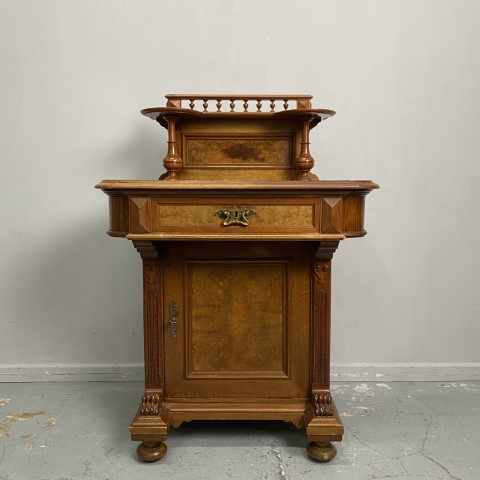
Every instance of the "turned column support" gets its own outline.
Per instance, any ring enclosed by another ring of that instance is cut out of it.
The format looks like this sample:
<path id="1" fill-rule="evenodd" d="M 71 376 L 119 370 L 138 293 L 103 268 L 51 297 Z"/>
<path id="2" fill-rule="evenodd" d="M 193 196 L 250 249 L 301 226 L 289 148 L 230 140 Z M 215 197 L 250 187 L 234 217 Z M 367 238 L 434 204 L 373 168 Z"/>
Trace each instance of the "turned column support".
<path id="1" fill-rule="evenodd" d="M 178 154 L 176 142 L 176 135 L 175 124 L 179 117 L 172 115 L 165 115 L 163 118 L 167 121 L 168 125 L 168 150 L 166 155 L 163 161 L 164 166 L 167 171 L 167 175 L 164 178 L 163 174 L 160 178 L 163 178 L 167 180 L 173 180 L 178 178 L 178 172 L 182 169 L 183 165 L 183 161 L 179 154 Z"/>
<path id="2" fill-rule="evenodd" d="M 299 180 L 310 181 L 309 172 L 313 168 L 314 164 L 314 160 L 310 153 L 309 149 L 310 141 L 309 143 L 310 123 L 314 116 L 303 116 L 302 119 L 303 124 L 302 127 L 302 132 L 301 149 L 300 153 L 295 162 L 297 170 L 299 171 L 298 178 Z"/>

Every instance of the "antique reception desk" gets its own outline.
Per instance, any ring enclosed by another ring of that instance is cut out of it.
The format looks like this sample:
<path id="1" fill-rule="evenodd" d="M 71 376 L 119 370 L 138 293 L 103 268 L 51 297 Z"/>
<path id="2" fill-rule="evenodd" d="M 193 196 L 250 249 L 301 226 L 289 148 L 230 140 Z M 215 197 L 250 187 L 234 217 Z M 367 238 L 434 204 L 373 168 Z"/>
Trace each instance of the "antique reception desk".
<path id="1" fill-rule="evenodd" d="M 141 441 L 137 451 L 140 458 L 152 462 L 165 456 L 168 428 L 193 420 L 283 420 L 305 428 L 308 455 L 318 461 L 330 461 L 337 452 L 331 441 L 341 441 L 344 429 L 330 392 L 330 345 L 331 259 L 341 239 L 364 236 L 364 208 L 366 194 L 379 187 L 371 181 L 323 181 L 310 172 L 315 163 L 309 151 L 309 131 L 336 112 L 312 108 L 309 95 L 254 96 L 248 95 L 167 95 L 167 106 L 141 110 L 168 130 L 168 151 L 163 161 L 166 172 L 156 181 L 104 180 L 96 186 L 109 195 L 110 223 L 109 235 L 130 239 L 143 260 L 145 360 L 145 392 L 130 428 L 132 440 Z"/>

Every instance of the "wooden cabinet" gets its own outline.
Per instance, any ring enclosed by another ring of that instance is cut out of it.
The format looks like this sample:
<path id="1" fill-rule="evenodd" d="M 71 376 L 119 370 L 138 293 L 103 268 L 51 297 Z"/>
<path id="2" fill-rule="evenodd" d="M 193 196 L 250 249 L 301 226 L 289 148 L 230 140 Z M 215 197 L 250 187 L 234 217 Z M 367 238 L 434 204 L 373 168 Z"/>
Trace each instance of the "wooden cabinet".
<path id="1" fill-rule="evenodd" d="M 330 281 L 332 256 L 342 239 L 364 235 L 364 196 L 379 186 L 370 181 L 323 181 L 310 172 L 314 162 L 309 150 L 309 130 L 335 112 L 311 108 L 311 96 L 246 96 L 168 95 L 166 106 L 141 111 L 168 129 L 168 151 L 163 163 L 167 171 L 159 180 L 133 181 L 104 181 L 97 185 L 110 196 L 110 235 L 130 239 L 143 259 L 145 356 L 145 392 L 130 428 L 132 439 L 142 442 L 136 451 L 143 460 L 154 461 L 164 456 L 168 429 L 194 419 L 281 419 L 306 430 L 308 455 L 321 462 L 334 458 L 336 450 L 331 442 L 342 440 L 343 427 L 330 392 Z"/>

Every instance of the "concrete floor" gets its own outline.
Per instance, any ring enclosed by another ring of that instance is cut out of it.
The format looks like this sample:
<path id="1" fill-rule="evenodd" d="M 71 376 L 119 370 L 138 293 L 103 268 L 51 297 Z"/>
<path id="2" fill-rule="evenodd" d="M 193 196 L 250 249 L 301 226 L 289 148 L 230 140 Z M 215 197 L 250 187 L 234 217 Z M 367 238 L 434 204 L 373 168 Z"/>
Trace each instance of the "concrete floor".
<path id="1" fill-rule="evenodd" d="M 167 440 L 169 451 L 159 463 L 149 464 L 138 462 L 135 453 L 136 443 L 129 441 L 128 426 L 141 398 L 142 384 L 134 382 L 62 383 L 0 384 L 0 480 L 37 480 L 96 479 L 100 480 L 201 479 L 295 480 L 300 479 L 356 480 L 405 479 L 426 480 L 480 480 L 480 383 L 350 383 L 333 385 L 334 397 L 345 424 L 346 432 L 343 443 L 337 444 L 338 456 L 328 464 L 319 464 L 306 457 L 304 433 L 280 422 L 240 422 L 190 423 L 171 431 Z"/>

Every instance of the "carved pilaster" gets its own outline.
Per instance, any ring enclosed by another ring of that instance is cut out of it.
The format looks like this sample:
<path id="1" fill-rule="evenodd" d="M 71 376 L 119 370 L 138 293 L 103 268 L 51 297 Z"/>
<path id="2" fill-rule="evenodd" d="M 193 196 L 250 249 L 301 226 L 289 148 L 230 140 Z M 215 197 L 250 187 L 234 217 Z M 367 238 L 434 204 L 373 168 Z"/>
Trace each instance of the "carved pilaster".
<path id="1" fill-rule="evenodd" d="M 143 282 L 144 304 L 144 346 L 145 368 L 145 383 L 146 389 L 154 389 L 159 397 L 159 402 L 163 401 L 164 375 L 163 356 L 160 351 L 163 345 L 163 310 L 162 283 L 162 265 L 159 256 L 159 252 L 156 244 L 148 241 L 135 241 L 134 246 L 140 253 L 143 260 Z M 144 401 L 142 398 L 142 410 L 144 410 Z M 146 394 L 149 399 L 152 393 Z"/>
<path id="2" fill-rule="evenodd" d="M 313 374 L 312 383 L 317 384 L 328 385 L 329 355 L 329 323 L 328 318 L 329 308 L 329 291 L 325 288 L 321 288 L 322 284 L 327 282 L 326 278 L 329 273 L 330 268 L 326 265 L 315 267 L 315 284 L 313 302 L 313 337 L 314 347 L 313 352 L 314 356 L 313 361 Z"/>
<path id="3" fill-rule="evenodd" d="M 339 242 L 323 242 L 318 245 L 313 263 L 312 274 L 312 321 L 311 392 L 313 411 L 315 416 L 332 416 L 332 399 L 329 392 L 330 360 L 330 308 L 331 286 L 331 260 Z"/>
<path id="4" fill-rule="evenodd" d="M 157 265 L 152 265 L 144 261 L 144 311 L 145 333 L 145 379 L 147 388 L 155 388 L 163 385 L 163 373 L 159 366 L 161 361 L 159 349 L 163 341 L 160 343 L 159 312 L 160 308 L 161 300 L 158 289 L 155 288 L 159 282 L 160 272 L 160 267 Z"/>

